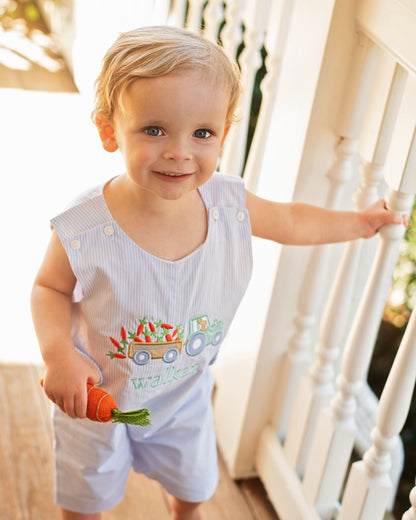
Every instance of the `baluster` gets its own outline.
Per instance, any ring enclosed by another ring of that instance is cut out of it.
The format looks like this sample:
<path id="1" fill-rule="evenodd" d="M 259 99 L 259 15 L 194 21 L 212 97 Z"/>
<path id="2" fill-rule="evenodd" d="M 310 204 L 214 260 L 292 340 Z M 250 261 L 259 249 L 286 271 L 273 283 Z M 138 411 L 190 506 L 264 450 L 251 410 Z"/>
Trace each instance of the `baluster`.
<path id="1" fill-rule="evenodd" d="M 330 246 L 319 246 L 314 248 L 303 279 L 302 288 L 299 298 L 297 316 L 294 323 L 295 331 L 289 342 L 288 349 L 282 368 L 287 376 L 291 391 L 286 390 L 280 403 L 276 404 L 276 414 L 279 418 L 277 432 L 280 438 L 285 438 L 296 397 L 296 390 L 299 386 L 300 381 L 310 365 L 311 355 L 312 329 L 315 323 L 317 311 L 320 307 L 322 288 L 327 277 L 327 267 L 329 258 Z M 325 206 L 329 208 L 337 207 L 341 186 L 350 180 L 354 172 L 354 162 L 358 146 L 358 138 L 371 88 L 379 50 L 366 39 L 362 38 L 354 60 L 345 96 L 345 102 L 340 119 L 339 128 L 340 139 L 336 151 L 338 157 L 336 162 L 327 174 L 330 184 Z"/>
<path id="2" fill-rule="evenodd" d="M 416 193 L 416 147 L 415 143 L 416 139 L 416 128 L 414 115 L 416 114 L 416 77 L 412 75 L 408 74 L 406 80 L 406 84 L 403 97 L 394 131 L 394 138 L 391 144 L 388 157 L 386 163 L 384 176 L 387 183 L 392 189 L 409 193 Z"/>
<path id="3" fill-rule="evenodd" d="M 223 21 L 224 12 L 223 1 L 221 0 L 210 0 L 207 5 L 205 9 L 204 14 L 205 25 L 203 33 L 206 38 L 214 42 L 218 41 L 220 23 Z"/>
<path id="4" fill-rule="evenodd" d="M 175 26 L 180 27 L 184 27 L 186 14 L 187 0 L 174 0 L 168 17 L 168 23 Z"/>
<path id="5" fill-rule="evenodd" d="M 355 240 L 346 244 L 330 295 L 324 311 L 316 347 L 316 358 L 310 369 L 308 376 L 302 378 L 295 404 L 284 448 L 291 465 L 302 475 L 304 471 L 307 457 L 321 409 L 328 404 L 333 393 L 334 362 L 338 357 L 348 322 L 346 318 L 349 312 L 363 240 Z M 354 201 L 356 210 L 361 210 L 378 200 L 378 187 L 382 178 L 383 166 L 385 161 L 393 127 L 394 118 L 397 114 L 397 106 L 401 98 L 405 81 L 405 72 L 398 67 L 392 82 L 392 77 L 395 70 L 395 62 L 391 59 L 381 61 L 379 69 L 386 77 L 384 82 L 386 85 L 381 108 L 377 104 L 378 112 L 373 111 L 372 116 L 367 118 L 364 133 L 371 135 L 372 144 L 362 151 L 363 161 L 361 168 L 361 182 L 355 193 Z M 376 76 L 374 83 L 380 90 L 381 79 Z M 380 125 L 378 113 L 384 115 Z"/>
<path id="6" fill-rule="evenodd" d="M 359 260 L 360 252 L 359 241 L 347 243 L 336 277 L 336 281 L 333 286 L 324 311 L 320 329 L 319 340 L 316 347 L 317 358 L 310 369 L 308 376 L 302 377 L 297 394 L 284 447 L 285 454 L 292 467 L 302 476 L 304 472 L 307 459 L 320 411 L 329 404 L 330 399 L 334 392 L 333 377 L 334 379 L 333 363 L 338 357 L 340 349 L 340 342 L 343 338 L 347 313 L 345 311 L 351 300 L 354 285 L 356 268 Z"/>
<path id="7" fill-rule="evenodd" d="M 337 379 L 337 392 L 331 403 L 331 407 L 321 412 L 307 463 L 303 484 L 307 495 L 324 518 L 333 511 L 336 506 L 353 447 L 356 428 L 354 418 L 356 407 L 355 397 L 360 390 L 363 381 L 367 373 L 393 270 L 397 259 L 399 243 L 403 235 L 404 225 L 388 225 L 380 229 L 380 239 L 373 267 L 351 329 L 344 352 L 341 374 Z M 408 213 L 414 197 L 390 189 L 386 196 L 388 207 L 393 211 L 399 213 Z"/>
<path id="8" fill-rule="evenodd" d="M 380 401 L 377 416 L 376 426 L 372 433 L 372 446 L 365 454 L 362 461 L 353 464 L 348 480 L 338 520 L 349 520 L 353 519 L 368 520 L 382 520 L 385 512 L 392 486 L 388 473 L 391 463 L 391 453 L 396 444 L 398 435 L 404 426 L 410 407 L 416 376 L 416 313 L 413 312 L 385 385 Z"/>
<path id="9" fill-rule="evenodd" d="M 242 27 L 244 7 L 245 7 L 245 0 L 230 0 L 226 2 L 224 16 L 226 22 L 221 32 L 221 39 L 225 50 L 230 57 L 236 58 L 238 48 L 242 42 L 243 36 Z"/>
<path id="10" fill-rule="evenodd" d="M 196 32 L 200 32 L 201 28 L 202 20 L 202 13 L 205 2 L 205 0 L 189 0 L 188 7 L 188 12 L 186 20 L 186 28 Z"/>
<path id="11" fill-rule="evenodd" d="M 265 63 L 267 72 L 261 85 L 262 99 L 259 115 L 244 174 L 247 188 L 255 193 L 261 170 L 264 151 L 266 143 L 266 136 L 269 130 L 272 114 L 272 109 L 275 101 L 283 54 L 289 29 L 294 4 L 293 0 L 285 0 L 277 2 L 273 2 L 269 23 L 265 40 L 265 47 L 267 54 Z"/>
<path id="12" fill-rule="evenodd" d="M 411 491 L 409 496 L 411 504 L 411 508 L 405 512 L 403 516 L 402 515 L 402 520 L 416 520 L 416 485 Z"/>
<path id="13" fill-rule="evenodd" d="M 224 148 L 224 153 L 222 158 L 220 167 L 223 172 L 238 176 L 242 173 L 245 155 L 245 151 L 251 107 L 254 83 L 256 74 L 262 63 L 261 51 L 264 40 L 266 21 L 269 14 L 270 0 L 264 0 L 260 9 L 256 0 L 249 0 L 246 6 L 245 17 L 244 21 L 246 28 L 244 35 L 244 41 L 245 47 L 240 56 L 241 76 L 241 81 L 244 89 L 241 107 L 240 120 L 238 124 L 232 126 Z"/>
<path id="14" fill-rule="evenodd" d="M 407 74 L 395 61 L 391 55 L 383 53 L 381 63 L 382 67 L 375 80 L 375 90 L 371 96 L 372 101 L 360 143 L 361 154 L 368 159 L 376 139 L 377 145 L 372 161 L 364 162 L 363 168 L 368 171 L 368 185 L 363 185 L 363 189 L 357 190 L 356 197 L 362 208 L 372 203 L 377 196 L 378 190 L 375 182 L 378 176 L 384 169 L 388 148 L 392 135 L 395 122 L 403 95 Z M 357 429 L 357 436 L 354 447 L 362 454 L 371 445 L 370 433 L 375 421 L 378 400 L 369 396 L 371 391 L 366 384 L 357 398 L 357 410 L 355 418 Z M 403 465 L 403 448 L 401 442 L 397 444 L 393 455 L 394 459 L 390 473 L 395 488 L 397 487 Z M 392 73 L 393 79 L 385 112 L 378 110 L 378 99 L 384 96 L 383 92 L 386 79 L 390 82 Z M 368 248 L 373 244 L 367 243 L 363 246 L 360 261 L 361 280 L 363 275 L 367 270 L 365 264 L 368 257 L 369 259 Z M 379 124 L 380 117 L 384 117 L 380 126 Z M 372 194 L 370 200 L 365 193 Z"/>

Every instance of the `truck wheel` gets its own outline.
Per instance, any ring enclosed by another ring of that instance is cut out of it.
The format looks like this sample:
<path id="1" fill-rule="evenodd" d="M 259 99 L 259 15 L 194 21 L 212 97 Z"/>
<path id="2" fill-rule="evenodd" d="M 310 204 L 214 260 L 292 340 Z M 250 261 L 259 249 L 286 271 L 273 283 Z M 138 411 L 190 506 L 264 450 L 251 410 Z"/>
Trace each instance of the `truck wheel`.
<path id="1" fill-rule="evenodd" d="M 149 362 L 151 358 L 151 354 L 148 351 L 144 350 L 139 350 L 134 354 L 133 359 L 134 362 L 139 365 L 145 365 Z"/>
<path id="2" fill-rule="evenodd" d="M 223 332 L 222 331 L 218 331 L 214 336 L 212 340 L 212 345 L 214 346 L 218 345 L 221 341 L 223 336 Z"/>
<path id="3" fill-rule="evenodd" d="M 168 350 L 163 354 L 162 358 L 165 363 L 171 363 L 175 361 L 179 353 L 179 350 L 176 348 L 172 348 Z"/>
<path id="4" fill-rule="evenodd" d="M 206 343 L 206 337 L 204 333 L 202 332 L 196 332 L 189 340 L 186 346 L 186 351 L 189 356 L 195 356 L 201 353 L 202 351 L 205 347 Z"/>

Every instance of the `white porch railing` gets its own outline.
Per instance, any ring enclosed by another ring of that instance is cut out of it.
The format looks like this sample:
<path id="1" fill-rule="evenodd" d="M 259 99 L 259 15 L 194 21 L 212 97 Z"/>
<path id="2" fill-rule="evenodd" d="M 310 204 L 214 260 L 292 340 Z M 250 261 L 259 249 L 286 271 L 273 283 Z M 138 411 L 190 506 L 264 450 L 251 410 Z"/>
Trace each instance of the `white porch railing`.
<path id="1" fill-rule="evenodd" d="M 391 507 L 403 457 L 398 437 L 408 413 L 416 377 L 416 318 L 413 314 L 378 404 L 365 381 L 404 228 L 386 225 L 375 240 L 350 242 L 343 247 L 292 248 L 270 247 L 255 242 L 261 266 L 257 271 L 215 370 L 217 385 L 215 408 L 219 443 L 231 474 L 237 478 L 259 474 L 281 519 L 380 520 Z M 354 207 L 360 209 L 384 195 L 390 210 L 409 213 L 416 191 L 416 153 L 415 134 L 416 112 L 416 5 L 410 0 L 362 0 L 356 3 L 339 0 L 231 0 L 227 1 L 175 0 L 171 9 L 170 22 L 196 30 L 215 40 L 219 34 L 227 51 L 234 57 L 243 41 L 244 49 L 238 57 L 245 89 L 240 124 L 231 131 L 221 162 L 221 171 L 236 175 L 244 174 L 248 187 L 261 195 L 280 200 L 304 200 L 335 208 Z M 244 162 L 254 83 L 265 48 L 267 73 L 261 85 L 263 100 L 245 170 Z M 416 490 L 411 493 L 412 508 L 402 518 L 416 520 Z M 364 458 L 349 469 L 354 446 Z M 244 325 L 255 322 L 262 332 L 256 335 Z M 258 287 L 264 292 L 259 300 Z"/>

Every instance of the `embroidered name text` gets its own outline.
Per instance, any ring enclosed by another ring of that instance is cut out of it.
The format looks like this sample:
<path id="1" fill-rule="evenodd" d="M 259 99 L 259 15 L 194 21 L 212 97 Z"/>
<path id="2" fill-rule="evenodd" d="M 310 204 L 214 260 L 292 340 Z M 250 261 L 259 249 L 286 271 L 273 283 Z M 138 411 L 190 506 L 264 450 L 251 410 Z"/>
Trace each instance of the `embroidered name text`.
<path id="1" fill-rule="evenodd" d="M 178 370 L 175 366 L 170 366 L 165 369 L 165 371 L 158 375 L 150 376 L 146 378 L 130 378 L 135 390 L 139 390 L 144 389 L 148 387 L 154 388 L 162 385 L 169 384 L 173 382 L 190 376 L 194 374 L 200 363 L 195 364 Z"/>

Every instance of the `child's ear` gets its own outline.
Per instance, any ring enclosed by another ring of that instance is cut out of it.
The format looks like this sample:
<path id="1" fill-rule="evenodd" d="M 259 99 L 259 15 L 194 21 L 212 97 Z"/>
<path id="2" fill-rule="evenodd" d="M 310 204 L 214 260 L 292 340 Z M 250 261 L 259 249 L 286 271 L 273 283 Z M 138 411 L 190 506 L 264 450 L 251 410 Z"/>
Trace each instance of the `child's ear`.
<path id="1" fill-rule="evenodd" d="M 226 126 L 221 140 L 221 147 L 222 149 L 225 140 L 227 136 L 230 129 L 231 125 L 227 125 L 229 126 Z"/>
<path id="2" fill-rule="evenodd" d="M 98 113 L 96 116 L 95 121 L 102 143 L 104 149 L 109 152 L 114 152 L 118 149 L 118 145 L 115 136 L 115 132 L 113 124 L 101 113 Z"/>

